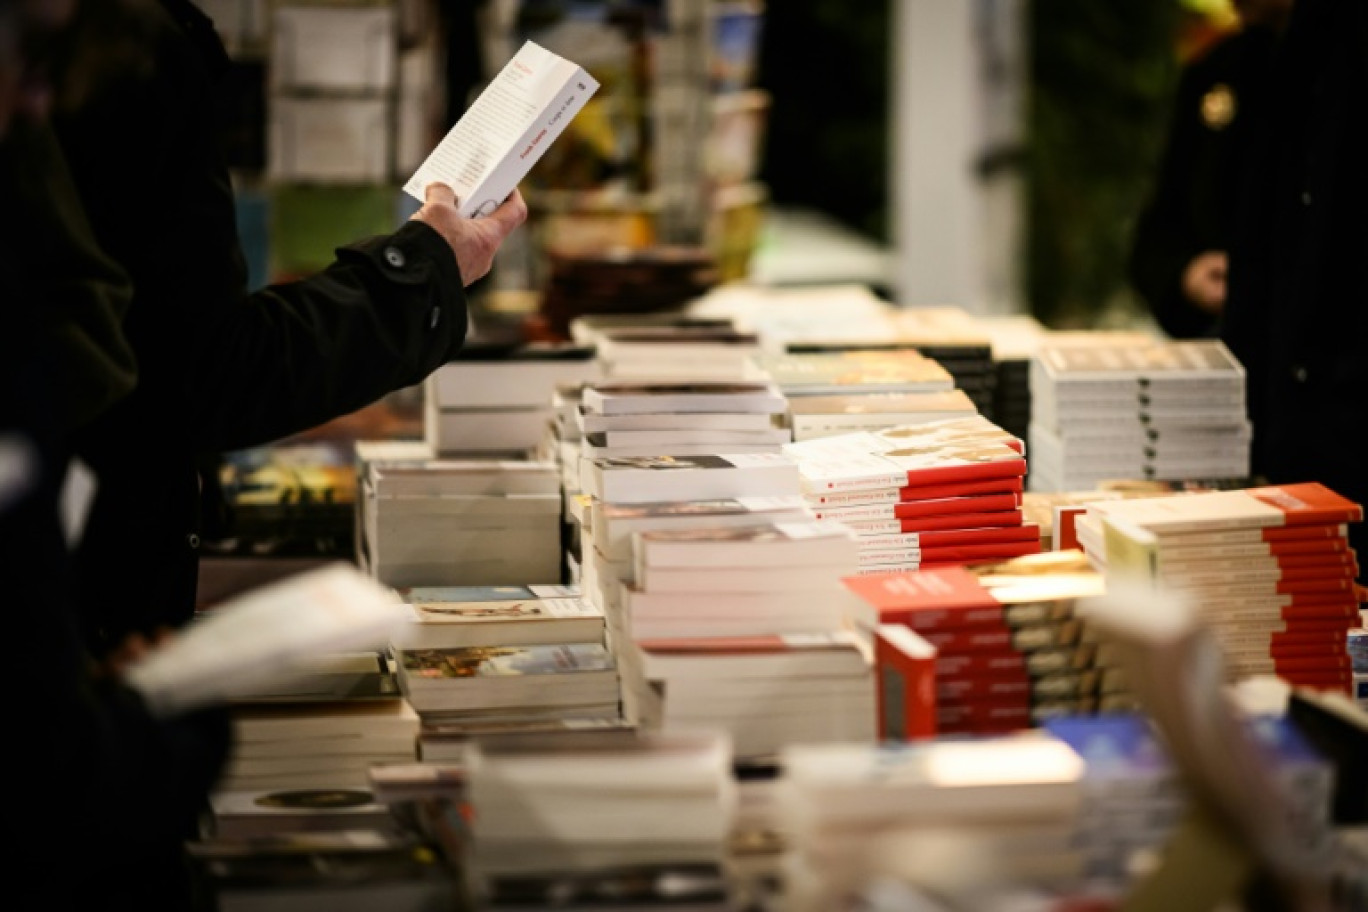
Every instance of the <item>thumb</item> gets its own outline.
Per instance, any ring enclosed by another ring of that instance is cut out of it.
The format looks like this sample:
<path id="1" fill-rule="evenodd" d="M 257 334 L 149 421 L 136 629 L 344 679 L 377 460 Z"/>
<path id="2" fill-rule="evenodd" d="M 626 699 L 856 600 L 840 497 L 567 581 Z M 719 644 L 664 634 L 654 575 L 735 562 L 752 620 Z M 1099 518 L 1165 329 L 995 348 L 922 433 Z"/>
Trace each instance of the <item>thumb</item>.
<path id="1" fill-rule="evenodd" d="M 425 189 L 425 202 L 436 204 L 447 204 L 455 206 L 457 200 L 454 190 L 445 183 L 434 182 L 428 184 Z"/>

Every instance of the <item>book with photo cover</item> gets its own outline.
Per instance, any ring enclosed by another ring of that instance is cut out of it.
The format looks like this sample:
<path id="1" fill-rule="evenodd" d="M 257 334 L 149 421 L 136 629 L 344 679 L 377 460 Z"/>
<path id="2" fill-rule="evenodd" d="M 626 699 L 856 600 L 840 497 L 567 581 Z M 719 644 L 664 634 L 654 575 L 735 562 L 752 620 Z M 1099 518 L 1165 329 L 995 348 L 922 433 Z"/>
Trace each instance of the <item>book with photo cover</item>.
<path id="1" fill-rule="evenodd" d="M 784 523 L 726 528 L 707 528 L 671 531 L 654 530 L 638 533 L 634 541 L 634 553 L 640 567 L 710 568 L 715 567 L 786 567 L 817 564 L 822 565 L 853 566 L 857 548 L 856 537 L 840 523 Z"/>
<path id="2" fill-rule="evenodd" d="M 783 522 L 804 522 L 813 519 L 813 513 L 797 494 L 784 496 L 720 498 L 716 499 L 618 504 L 590 500 L 588 525 L 595 547 L 610 559 L 624 559 L 631 556 L 632 534 L 649 530 L 670 531 L 701 528 L 725 528 Z"/>
<path id="3" fill-rule="evenodd" d="M 488 214 L 501 205 L 600 86 L 583 68 L 533 42 L 527 40 L 471 105 L 404 186 L 405 193 L 422 202 L 429 183 L 443 182 L 455 191 L 461 215 L 468 217 Z"/>
<path id="4" fill-rule="evenodd" d="M 780 453 L 710 454 L 688 456 L 626 457 L 605 457 L 587 462 L 581 478 L 586 493 L 610 503 L 643 503 L 749 497 L 795 495 L 799 493 L 798 465 L 793 459 Z"/>
<path id="5" fill-rule="evenodd" d="M 606 381 L 586 387 L 582 397 L 582 407 L 586 414 L 613 415 L 678 412 L 683 413 L 723 413 L 727 412 L 777 414 L 785 412 L 787 399 L 774 385 L 766 382 L 720 381 L 661 382 Z"/>
<path id="6" fill-rule="evenodd" d="M 445 649 L 478 646 L 510 646 L 539 644 L 600 642 L 606 627 L 603 612 L 590 599 L 577 597 L 523 598 L 495 601 L 462 601 L 411 599 L 411 619 L 397 628 L 390 639 L 397 649 Z"/>

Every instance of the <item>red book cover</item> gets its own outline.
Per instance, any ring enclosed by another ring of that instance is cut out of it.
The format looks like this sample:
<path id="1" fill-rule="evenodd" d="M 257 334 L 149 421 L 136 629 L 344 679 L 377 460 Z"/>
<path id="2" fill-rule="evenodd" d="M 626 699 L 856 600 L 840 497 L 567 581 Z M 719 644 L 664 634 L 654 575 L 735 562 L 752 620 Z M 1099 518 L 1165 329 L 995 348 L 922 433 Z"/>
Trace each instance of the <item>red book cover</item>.
<path id="1" fill-rule="evenodd" d="M 828 507 L 812 506 L 815 519 L 840 521 L 857 520 L 907 519 L 1012 510 L 1020 507 L 1020 496 L 1013 493 L 1003 493 L 907 502 L 843 505 Z"/>
<path id="2" fill-rule="evenodd" d="M 1023 525 L 1021 509 L 984 513 L 961 514 L 939 517 L 925 517 L 913 519 L 901 519 L 846 522 L 848 526 L 859 533 L 900 532 L 904 533 Z"/>
<path id="3" fill-rule="evenodd" d="M 1353 602 L 1332 603 L 1304 605 L 1291 605 L 1285 606 L 1280 610 L 1280 615 L 1284 620 L 1291 621 L 1306 619 L 1340 619 L 1358 622 L 1360 618 L 1360 609 L 1358 604 Z"/>
<path id="4" fill-rule="evenodd" d="M 1284 642 L 1269 645 L 1268 655 L 1276 661 L 1302 659 L 1339 658 L 1347 655 L 1347 642 L 1342 640 L 1318 638 L 1313 642 Z"/>
<path id="5" fill-rule="evenodd" d="M 960 614 L 973 610 L 993 612 L 1000 620 L 1002 604 L 968 571 L 961 568 L 951 568 L 934 574 L 918 573 L 870 574 L 845 577 L 841 580 L 847 588 L 878 611 L 881 623 L 908 623 L 915 615 L 934 611 Z"/>
<path id="6" fill-rule="evenodd" d="M 936 678 L 936 695 L 938 700 L 944 702 L 957 702 L 1025 697 L 1029 698 L 1032 692 L 1032 681 L 1029 676 L 1023 674 L 1003 677 L 990 676 L 971 678 L 964 677 L 950 678 Z"/>
<path id="7" fill-rule="evenodd" d="M 1282 511 L 1284 515 L 1283 525 L 1299 525 L 1356 522 L 1363 520 L 1363 507 L 1318 482 L 1301 483 L 1259 487 L 1246 489 L 1249 495 Z"/>
<path id="8" fill-rule="evenodd" d="M 937 695 L 935 686 L 937 649 L 909 628 L 901 625 L 880 624 L 875 628 L 874 643 L 879 738 L 884 741 L 904 741 L 935 736 Z"/>
<path id="9" fill-rule="evenodd" d="M 1291 672 L 1322 672 L 1328 674 L 1336 674 L 1341 671 L 1352 671 L 1352 661 L 1348 655 L 1330 654 L 1329 655 L 1311 656 L 1274 657 L 1274 668 L 1276 673 Z"/>
<path id="10" fill-rule="evenodd" d="M 1019 475 L 942 485 L 909 485 L 899 489 L 899 500 L 905 502 L 954 497 L 988 494 L 1011 493 L 1022 494 L 1024 490 L 1023 479 Z"/>
<path id="11" fill-rule="evenodd" d="M 936 672 L 938 680 L 943 677 L 960 676 L 966 677 L 996 675 L 1006 675 L 1018 672 L 1024 675 L 1027 671 L 1026 657 L 1017 651 L 999 651 L 973 654 L 938 655 L 936 662 Z"/>
<path id="12" fill-rule="evenodd" d="M 987 725 L 1000 725 L 1025 728 L 1032 725 L 1030 700 L 1008 701 L 993 700 L 943 704 L 938 705 L 937 721 L 940 728 L 967 726 L 975 728 Z"/>
<path id="13" fill-rule="evenodd" d="M 1323 645 L 1331 648 L 1338 652 L 1347 650 L 1347 640 L 1345 634 L 1348 627 L 1334 630 L 1273 632 L 1270 636 L 1269 649 L 1270 655 L 1277 655 L 1281 650 L 1307 646 Z"/>
<path id="14" fill-rule="evenodd" d="M 922 561 L 938 562 L 959 561 L 965 562 L 1012 558 L 1041 552 L 1039 538 L 1033 540 L 999 543 L 937 547 L 921 546 Z"/>
<path id="15" fill-rule="evenodd" d="M 906 469 L 907 487 L 935 484 L 944 484 L 991 478 L 1022 477 L 1026 474 L 1027 464 L 1024 458 L 958 463 L 956 464 L 917 467 Z M 896 451 L 882 455 L 897 463 Z"/>
<path id="16" fill-rule="evenodd" d="M 1325 539 L 1343 539 L 1348 534 L 1345 523 L 1331 523 L 1315 523 L 1293 526 L 1271 527 L 1260 529 L 1262 540 L 1269 542 L 1283 542 Z"/>

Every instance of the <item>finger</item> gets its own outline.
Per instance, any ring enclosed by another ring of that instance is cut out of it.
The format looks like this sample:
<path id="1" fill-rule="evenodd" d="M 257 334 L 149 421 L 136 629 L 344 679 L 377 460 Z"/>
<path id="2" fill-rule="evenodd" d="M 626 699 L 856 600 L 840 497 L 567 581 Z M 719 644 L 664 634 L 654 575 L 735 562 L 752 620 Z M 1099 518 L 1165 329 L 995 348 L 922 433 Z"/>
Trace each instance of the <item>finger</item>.
<path id="1" fill-rule="evenodd" d="M 455 205 L 456 201 L 455 191 L 445 183 L 435 182 L 428 184 L 425 189 L 425 199 L 427 203 Z"/>
<path id="2" fill-rule="evenodd" d="M 525 222 L 527 215 L 527 206 L 519 190 L 515 188 L 501 205 L 487 217 L 497 221 L 506 234 Z"/>

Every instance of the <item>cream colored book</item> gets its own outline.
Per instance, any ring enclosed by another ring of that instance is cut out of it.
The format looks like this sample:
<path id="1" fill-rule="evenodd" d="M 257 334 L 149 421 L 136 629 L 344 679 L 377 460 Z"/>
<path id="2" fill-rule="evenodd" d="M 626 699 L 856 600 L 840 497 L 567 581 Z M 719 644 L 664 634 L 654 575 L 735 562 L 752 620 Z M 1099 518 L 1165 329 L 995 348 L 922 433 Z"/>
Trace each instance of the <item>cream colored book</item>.
<path id="1" fill-rule="evenodd" d="M 417 200 L 424 201 L 426 188 L 432 182 L 446 183 L 456 192 L 459 212 L 467 218 L 487 214 L 498 208 L 599 88 L 599 83 L 578 65 L 528 40 L 477 98 L 402 188 Z"/>

